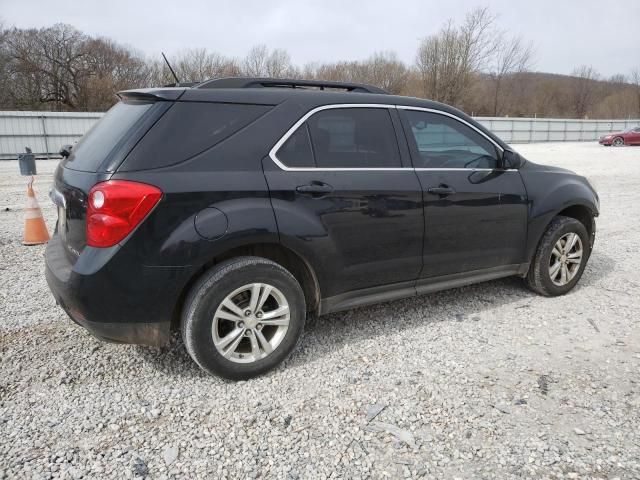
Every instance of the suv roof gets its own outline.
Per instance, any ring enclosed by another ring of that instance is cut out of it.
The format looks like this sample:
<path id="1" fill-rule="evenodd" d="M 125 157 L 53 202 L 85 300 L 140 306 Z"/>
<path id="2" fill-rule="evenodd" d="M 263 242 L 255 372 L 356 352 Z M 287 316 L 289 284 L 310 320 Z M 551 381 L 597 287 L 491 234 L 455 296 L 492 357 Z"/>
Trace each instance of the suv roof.
<path id="1" fill-rule="evenodd" d="M 438 110 L 457 116 L 474 125 L 478 126 L 477 122 L 463 112 L 446 104 L 419 98 L 393 95 L 375 86 L 355 83 L 341 82 L 249 77 L 230 77 L 210 80 L 191 86 L 178 86 L 128 90 L 117 93 L 122 98 L 151 98 L 170 101 L 232 103 L 275 106 L 291 101 L 303 110 L 310 110 L 319 106 L 335 104 L 361 104 L 400 105 Z M 491 132 L 485 132 L 505 149 L 505 143 Z"/>
<path id="2" fill-rule="evenodd" d="M 377 87 L 364 84 L 344 82 L 266 78 L 238 77 L 229 77 L 209 80 L 192 86 L 187 85 L 128 90 L 117 93 L 121 97 L 153 97 L 164 100 L 199 101 L 264 104 L 275 105 L 289 99 L 296 99 L 306 104 L 357 103 L 398 104 L 418 106 L 459 112 L 448 105 L 423 99 L 393 95 Z"/>

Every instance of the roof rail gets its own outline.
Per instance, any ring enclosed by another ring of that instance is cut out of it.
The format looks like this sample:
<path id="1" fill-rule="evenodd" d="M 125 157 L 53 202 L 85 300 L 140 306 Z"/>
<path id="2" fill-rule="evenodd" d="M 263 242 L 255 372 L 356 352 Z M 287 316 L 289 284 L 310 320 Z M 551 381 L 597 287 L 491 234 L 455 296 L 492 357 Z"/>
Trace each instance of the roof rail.
<path id="1" fill-rule="evenodd" d="M 164 85 L 162 86 L 165 87 L 194 87 L 200 84 L 202 82 L 180 82 L 176 83 L 172 83 Z"/>
<path id="2" fill-rule="evenodd" d="M 385 94 L 389 92 L 374 86 L 364 84 L 343 82 L 315 80 L 301 80 L 291 79 L 269 78 L 235 77 L 228 77 L 208 80 L 199 84 L 194 88 L 267 88 L 271 87 L 288 88 L 296 89 L 315 88 L 322 90 L 328 89 L 343 90 L 350 92 Z"/>

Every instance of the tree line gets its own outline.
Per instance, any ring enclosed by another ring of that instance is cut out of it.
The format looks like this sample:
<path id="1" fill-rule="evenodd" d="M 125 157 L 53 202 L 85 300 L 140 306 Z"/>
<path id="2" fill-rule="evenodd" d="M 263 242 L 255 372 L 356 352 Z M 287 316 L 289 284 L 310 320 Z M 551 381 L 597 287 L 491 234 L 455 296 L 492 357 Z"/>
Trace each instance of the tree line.
<path id="1" fill-rule="evenodd" d="M 468 13 L 459 25 L 450 20 L 438 31 L 422 39 L 418 45 L 413 65 L 405 63 L 393 51 L 376 52 L 363 60 L 295 65 L 286 50 L 259 45 L 252 47 L 244 57 L 239 58 L 203 48 L 183 50 L 168 56 L 180 82 L 196 82 L 217 77 L 238 76 L 289 77 L 366 83 L 375 85 L 395 94 L 426 98 L 450 104 L 477 116 L 525 116 L 579 118 L 640 118 L 640 66 L 627 74 L 604 78 L 590 65 L 577 66 L 571 75 L 557 75 L 533 71 L 535 52 L 533 45 L 501 28 L 497 18 L 488 8 L 476 8 Z M 9 110 L 104 111 L 116 102 L 115 92 L 125 89 L 172 84 L 175 80 L 161 58 L 149 58 L 110 39 L 90 36 L 67 24 L 57 24 L 51 27 L 27 29 L 0 27 L 0 109 Z"/>

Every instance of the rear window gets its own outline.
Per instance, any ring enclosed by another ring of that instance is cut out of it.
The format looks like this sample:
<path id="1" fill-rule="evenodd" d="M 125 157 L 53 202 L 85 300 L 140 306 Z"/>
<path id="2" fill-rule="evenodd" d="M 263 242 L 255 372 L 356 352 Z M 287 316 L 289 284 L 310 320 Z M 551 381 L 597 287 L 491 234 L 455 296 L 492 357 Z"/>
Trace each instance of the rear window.
<path id="1" fill-rule="evenodd" d="M 347 167 L 352 168 L 376 168 L 401 167 L 398 147 L 392 122 L 387 109 L 365 108 L 341 108 L 321 111 L 311 117 L 308 121 L 317 167 L 322 168 Z"/>
<path id="2" fill-rule="evenodd" d="M 305 123 L 294 132 L 277 152 L 278 159 L 288 167 L 315 167 L 314 159 L 307 124 Z"/>
<path id="3" fill-rule="evenodd" d="M 271 109 L 271 106 L 259 105 L 192 102 L 176 102 L 158 121 L 131 152 L 119 171 L 140 170 L 163 167 L 183 162 L 215 146 L 254 121 Z"/>
<path id="4" fill-rule="evenodd" d="M 135 125 L 147 114 L 155 102 L 137 102 L 119 102 L 106 113 L 81 139 L 73 148 L 70 156 L 64 163 L 65 167 L 76 170 L 92 172 L 97 171 L 101 164 L 125 143 L 133 133 Z"/>

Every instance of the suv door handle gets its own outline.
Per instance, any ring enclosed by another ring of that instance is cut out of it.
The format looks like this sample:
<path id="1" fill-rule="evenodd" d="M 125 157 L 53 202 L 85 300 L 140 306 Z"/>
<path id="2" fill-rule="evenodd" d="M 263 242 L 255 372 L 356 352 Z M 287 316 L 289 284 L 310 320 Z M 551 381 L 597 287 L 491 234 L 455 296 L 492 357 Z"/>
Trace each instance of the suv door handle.
<path id="1" fill-rule="evenodd" d="M 455 193 L 454 189 L 446 185 L 441 185 L 437 187 L 429 187 L 428 189 L 428 193 L 436 195 L 445 196 L 447 196 Z"/>
<path id="2" fill-rule="evenodd" d="M 333 188 L 331 185 L 321 182 L 313 182 L 310 184 L 296 187 L 296 192 L 304 194 L 310 194 L 316 196 L 321 195 L 325 195 L 333 192 Z"/>

